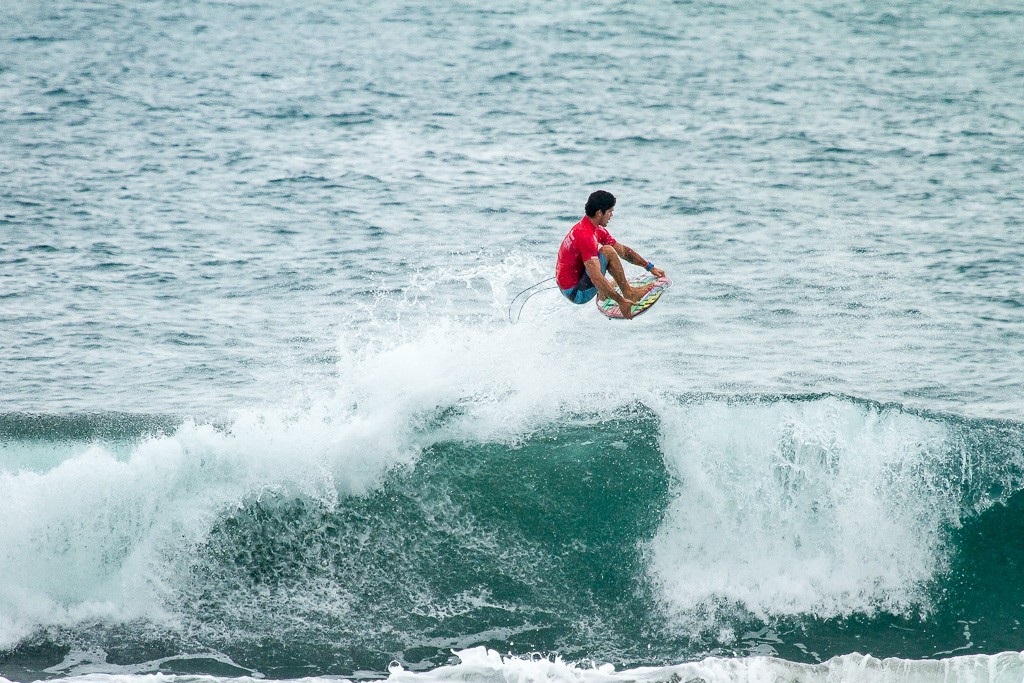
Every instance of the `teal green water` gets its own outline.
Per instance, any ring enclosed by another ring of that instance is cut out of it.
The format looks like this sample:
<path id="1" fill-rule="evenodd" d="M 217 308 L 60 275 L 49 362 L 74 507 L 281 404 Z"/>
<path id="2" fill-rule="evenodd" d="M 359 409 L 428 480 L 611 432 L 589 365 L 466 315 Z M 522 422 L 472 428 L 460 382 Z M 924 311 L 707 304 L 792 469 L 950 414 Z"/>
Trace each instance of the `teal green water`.
<path id="1" fill-rule="evenodd" d="M 778 675 L 820 681 L 827 671 L 875 671 L 850 653 L 910 658 L 909 673 L 967 679 L 983 669 L 1017 675 L 1022 611 L 1018 518 L 1024 479 L 1021 227 L 1024 222 L 1024 71 L 1019 48 L 1024 12 L 994 3 L 576 3 L 153 2 L 9 3 L 0 9 L 0 677 L 20 681 L 94 674 L 133 681 L 149 673 L 490 681 L 476 645 L 522 658 L 494 665 L 506 676 L 547 677 L 530 653 L 711 680 L 768 677 L 756 656 L 783 657 Z M 611 233 L 668 271 L 674 287 L 643 319 L 618 325 L 542 291 L 510 326 L 507 306 L 521 290 L 552 275 L 556 247 L 597 187 L 619 196 Z"/>

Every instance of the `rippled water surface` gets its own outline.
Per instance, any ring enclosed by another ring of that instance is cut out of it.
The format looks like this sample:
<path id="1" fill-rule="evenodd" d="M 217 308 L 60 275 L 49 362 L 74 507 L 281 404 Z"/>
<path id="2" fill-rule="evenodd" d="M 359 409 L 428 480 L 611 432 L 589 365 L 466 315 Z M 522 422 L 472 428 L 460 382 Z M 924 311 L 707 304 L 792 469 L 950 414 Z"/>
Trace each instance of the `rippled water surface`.
<path id="1" fill-rule="evenodd" d="M 508 298 L 548 274 L 554 249 L 593 188 L 610 188 L 620 199 L 612 233 L 667 269 L 677 287 L 650 321 L 615 328 L 562 304 L 552 292 L 531 301 L 523 322 L 536 325 L 540 314 L 572 316 L 611 345 L 641 342 L 688 390 L 835 390 L 996 415 L 1019 415 L 1021 395 L 1021 247 L 1024 65 L 1017 47 L 1024 16 L 996 5 L 846 3 L 841 5 L 654 3 L 587 4 L 195 3 L 169 2 L 17 3 L 6 7 L 0 33 L 0 179 L 5 407 L 9 410 L 130 409 L 214 412 L 262 397 L 268 383 L 303 375 L 330 376 L 337 327 L 360 325 L 377 293 L 429 289 L 426 308 L 498 316 Z"/>

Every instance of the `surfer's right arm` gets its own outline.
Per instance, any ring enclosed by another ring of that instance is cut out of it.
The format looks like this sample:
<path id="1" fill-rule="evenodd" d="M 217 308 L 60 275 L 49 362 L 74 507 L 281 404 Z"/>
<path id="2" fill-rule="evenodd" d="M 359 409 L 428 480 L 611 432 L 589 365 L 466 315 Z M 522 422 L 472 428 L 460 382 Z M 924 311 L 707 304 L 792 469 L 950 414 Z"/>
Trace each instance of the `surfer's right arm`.
<path id="1" fill-rule="evenodd" d="M 652 262 L 646 260 L 637 252 L 631 248 L 621 243 L 615 243 L 614 248 L 621 258 L 634 265 L 643 267 L 654 276 L 659 278 L 665 275 L 663 270 L 654 266 Z"/>

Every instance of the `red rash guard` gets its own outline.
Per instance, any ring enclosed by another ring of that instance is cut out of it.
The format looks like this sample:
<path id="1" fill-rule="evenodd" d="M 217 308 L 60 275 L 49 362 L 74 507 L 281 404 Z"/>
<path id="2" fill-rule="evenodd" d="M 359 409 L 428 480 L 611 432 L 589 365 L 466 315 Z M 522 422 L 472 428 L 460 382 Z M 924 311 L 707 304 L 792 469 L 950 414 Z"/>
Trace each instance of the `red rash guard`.
<path id="1" fill-rule="evenodd" d="M 564 239 L 559 249 L 556 264 L 556 281 L 559 287 L 564 290 L 573 288 L 579 281 L 585 271 L 584 262 L 592 258 L 598 257 L 599 245 L 615 245 L 616 241 L 605 228 L 598 226 L 592 222 L 590 218 L 586 216 L 570 230 Z"/>

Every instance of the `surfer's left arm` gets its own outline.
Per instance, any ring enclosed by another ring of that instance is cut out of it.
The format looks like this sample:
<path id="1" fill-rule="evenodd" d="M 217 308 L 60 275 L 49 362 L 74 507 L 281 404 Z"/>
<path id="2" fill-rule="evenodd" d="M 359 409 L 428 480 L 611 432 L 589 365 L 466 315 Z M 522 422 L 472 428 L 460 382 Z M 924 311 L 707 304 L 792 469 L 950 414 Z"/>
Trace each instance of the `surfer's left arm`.
<path id="1" fill-rule="evenodd" d="M 648 261 L 642 257 L 633 249 L 621 243 L 615 243 L 614 248 L 621 258 L 634 265 L 643 267 L 656 277 L 663 277 L 665 274 L 663 270 L 654 266 Z"/>

